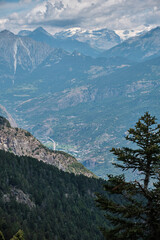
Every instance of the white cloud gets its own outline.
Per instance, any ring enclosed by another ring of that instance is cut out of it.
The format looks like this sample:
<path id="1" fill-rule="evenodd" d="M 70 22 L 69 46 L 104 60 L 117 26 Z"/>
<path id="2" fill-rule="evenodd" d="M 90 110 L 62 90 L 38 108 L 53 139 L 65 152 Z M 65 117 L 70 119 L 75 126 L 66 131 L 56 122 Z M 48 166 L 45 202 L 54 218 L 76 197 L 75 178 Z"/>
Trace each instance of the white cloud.
<path id="1" fill-rule="evenodd" d="M 20 0 L 20 4 L 29 3 L 33 2 L 31 1 L 33 0 Z"/>
<path id="2" fill-rule="evenodd" d="M 1 30 L 5 29 L 5 24 L 6 24 L 8 20 L 6 19 L 0 19 L 0 22 Z"/>
<path id="3" fill-rule="evenodd" d="M 18 20 L 19 19 L 19 15 L 15 12 L 11 14 L 8 18 L 8 20 L 13 21 L 14 20 Z"/>
<path id="4" fill-rule="evenodd" d="M 38 0 L 20 0 L 20 4 L 14 3 L 16 4 L 11 3 L 7 5 L 3 4 L 1 7 L 5 10 L 5 16 L 0 17 L 0 29 L 5 26 L 6 28 L 19 30 L 24 28 L 34 28 L 40 25 L 50 28 L 54 28 L 61 29 L 69 27 L 96 28 L 103 28 L 105 27 L 116 30 L 116 29 L 123 30 L 129 29 L 136 28 L 140 25 L 149 24 L 156 25 L 160 25 L 160 15 L 159 0 L 147 0 L 143 1 L 139 0 L 71 0 L 50 0 L 46 1 Z M 13 9 L 13 11 L 10 10 L 7 14 L 7 9 Z M 3 19 L 9 19 L 4 23 Z"/>

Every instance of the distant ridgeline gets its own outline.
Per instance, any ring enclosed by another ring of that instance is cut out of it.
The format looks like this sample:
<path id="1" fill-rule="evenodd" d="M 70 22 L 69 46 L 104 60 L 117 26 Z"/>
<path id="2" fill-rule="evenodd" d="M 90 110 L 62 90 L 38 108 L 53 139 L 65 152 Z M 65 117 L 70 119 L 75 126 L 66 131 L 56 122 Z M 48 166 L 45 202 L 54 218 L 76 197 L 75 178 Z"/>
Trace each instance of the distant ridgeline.
<path id="1" fill-rule="evenodd" d="M 0 224 L 0 231 L 2 231 L 6 240 L 11 238 L 19 229 L 23 229 L 25 240 L 42 240 L 47 239 L 51 240 L 55 239 L 60 240 L 73 240 L 77 239 L 82 240 L 90 240 L 88 239 L 99 240 L 103 238 L 98 228 L 100 226 L 104 226 L 104 222 L 105 222 L 103 214 L 96 208 L 94 200 L 94 193 L 102 191 L 102 186 L 105 181 L 98 179 L 64 172 L 53 166 L 29 157 L 23 156 L 19 157 L 11 153 L 0 150 Z"/>

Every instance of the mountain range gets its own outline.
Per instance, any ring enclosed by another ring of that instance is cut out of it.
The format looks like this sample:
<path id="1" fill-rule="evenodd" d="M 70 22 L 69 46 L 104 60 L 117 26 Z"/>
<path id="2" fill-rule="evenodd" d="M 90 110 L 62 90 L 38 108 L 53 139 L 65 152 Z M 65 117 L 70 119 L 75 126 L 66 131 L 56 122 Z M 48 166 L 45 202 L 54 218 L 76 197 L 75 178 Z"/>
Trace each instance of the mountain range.
<path id="1" fill-rule="evenodd" d="M 127 131 L 145 111 L 149 111 L 159 119 L 159 96 L 160 86 L 159 75 L 160 69 L 159 65 L 160 57 L 160 34 L 159 27 L 148 32 L 136 37 L 127 40 L 102 53 L 102 49 L 98 51 L 99 57 L 95 58 L 94 51 L 97 51 L 96 43 L 92 44 L 93 53 L 88 56 L 84 54 L 78 49 L 72 52 L 67 50 L 63 44 L 64 49 L 58 48 L 46 41 L 55 40 L 61 44 L 61 40 L 65 41 L 69 39 L 70 49 L 75 50 L 70 39 L 79 41 L 82 33 L 71 34 L 70 32 L 63 33 L 52 36 L 41 29 L 30 32 L 22 32 L 17 35 L 4 31 L 0 33 L 0 81 L 3 91 L 0 91 L 1 103 L 8 111 L 16 121 L 19 126 L 28 130 L 46 144 L 48 144 L 45 140 L 48 136 L 55 140 L 58 149 L 67 151 L 72 154 L 87 167 L 99 176 L 105 177 L 107 173 L 116 172 L 113 168 L 111 163 L 116 160 L 111 155 L 109 151 L 113 146 L 121 146 L 125 144 L 124 137 Z M 91 51 L 91 41 L 88 43 Z"/>
<path id="2" fill-rule="evenodd" d="M 130 38 L 119 45 L 114 47 L 111 49 L 103 53 L 102 56 L 107 57 L 117 57 L 115 56 L 125 57 L 133 61 L 140 62 L 144 61 L 160 56 L 160 43 L 159 39 L 160 33 L 160 27 L 158 27 L 156 28 L 151 30 L 151 31 L 143 33 L 142 35 L 134 37 L 135 38 Z"/>
<path id="3" fill-rule="evenodd" d="M 33 39 L 34 40 L 46 43 L 52 47 L 57 48 L 62 48 L 67 51 L 72 52 L 76 50 L 77 51 L 83 54 L 88 55 L 94 57 L 99 55 L 99 53 L 112 47 L 122 42 L 121 41 L 120 37 L 113 31 L 108 29 L 95 30 L 91 31 L 83 30 L 79 28 L 66 30 L 66 31 L 59 32 L 53 35 L 49 34 L 46 30 L 41 27 L 40 27 L 32 31 L 23 30 L 18 33 L 19 36 L 26 36 Z"/>
<path id="4" fill-rule="evenodd" d="M 92 30 L 83 30 L 79 28 L 73 28 L 68 30 L 56 33 L 53 37 L 59 40 L 62 39 L 71 39 L 79 41 L 84 43 L 88 43 L 91 47 L 100 51 L 103 51 L 111 48 L 116 45 L 120 44 L 122 40 L 120 38 L 114 31 L 108 29 Z"/>

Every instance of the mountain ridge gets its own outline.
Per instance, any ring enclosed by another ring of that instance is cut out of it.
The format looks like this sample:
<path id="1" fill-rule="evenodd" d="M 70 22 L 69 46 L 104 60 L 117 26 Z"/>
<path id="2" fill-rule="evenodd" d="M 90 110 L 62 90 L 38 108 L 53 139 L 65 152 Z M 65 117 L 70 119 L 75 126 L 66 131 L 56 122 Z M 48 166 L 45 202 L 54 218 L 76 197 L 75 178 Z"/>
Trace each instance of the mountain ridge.
<path id="1" fill-rule="evenodd" d="M 130 38 L 124 41 L 120 44 L 102 53 L 101 56 L 106 57 L 111 57 L 122 56 L 127 58 L 130 60 L 140 62 L 145 61 L 160 55 L 160 27 L 157 27 L 153 29 L 140 35 L 135 37 Z"/>
<path id="2" fill-rule="evenodd" d="M 50 47 L 55 48 L 61 48 L 71 53 L 76 50 L 77 51 L 83 54 L 94 56 L 92 57 L 98 56 L 99 52 L 95 49 L 90 46 L 87 42 L 82 42 L 75 39 L 69 38 L 59 39 L 47 32 L 44 28 L 40 27 L 28 33 L 28 34 L 26 33 L 28 38 L 30 38 L 36 41 L 48 44 Z M 21 34 L 20 32 L 19 34 Z"/>
<path id="3" fill-rule="evenodd" d="M 77 40 L 81 42 L 84 42 L 89 43 L 90 46 L 98 50 L 102 51 L 106 49 L 109 49 L 116 45 L 118 45 L 121 41 L 120 37 L 113 31 L 106 28 L 105 29 L 93 30 L 83 30 L 79 28 L 75 28 L 77 29 L 69 29 L 55 34 L 54 37 L 58 39 L 63 39 L 68 38 Z"/>
<path id="4" fill-rule="evenodd" d="M 18 71 L 31 71 L 39 64 L 45 59 L 52 50 L 47 44 L 43 44 L 36 42 L 33 40 L 27 37 L 21 37 L 14 34 L 7 30 L 5 30 L 0 32 L 0 52 L 1 64 L 6 64 L 5 69 L 8 68 L 8 71 L 10 75 L 14 76 L 17 72 Z"/>
<path id="5" fill-rule="evenodd" d="M 2 117 L 0 117 L 0 149 L 2 150 L 9 151 L 19 156 L 25 156 L 32 157 L 47 163 L 55 166 L 63 171 L 72 172 L 76 174 L 83 174 L 89 177 L 95 177 L 95 175 L 91 172 L 83 167 L 84 166 L 79 163 L 78 163 L 76 159 L 70 155 L 66 153 L 58 151 L 53 151 L 49 149 L 44 146 L 32 135 L 27 131 L 22 129 L 16 128 L 11 127 L 9 121 Z"/>

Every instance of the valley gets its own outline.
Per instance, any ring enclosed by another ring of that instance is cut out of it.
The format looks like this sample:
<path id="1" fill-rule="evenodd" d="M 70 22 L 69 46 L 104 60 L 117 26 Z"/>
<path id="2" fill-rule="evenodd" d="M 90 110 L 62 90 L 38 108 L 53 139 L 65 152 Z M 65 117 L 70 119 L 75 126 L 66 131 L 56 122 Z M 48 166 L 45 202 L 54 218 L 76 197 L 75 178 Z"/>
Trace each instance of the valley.
<path id="1" fill-rule="evenodd" d="M 160 12 L 159 1 L 93 0 L 71 0 L 0 0 L 0 240 L 159 240 L 160 232 L 160 79 Z"/>
<path id="2" fill-rule="evenodd" d="M 63 150 L 73 155 L 84 165 L 100 177 L 106 178 L 107 173 L 117 173 L 111 163 L 115 160 L 109 151 L 112 147 L 122 146 L 125 142 L 125 135 L 128 128 L 134 124 L 137 119 L 146 111 L 160 118 L 159 109 L 160 80 L 159 73 L 160 49 L 159 44 L 160 40 L 159 27 L 140 36 L 125 41 L 103 53 L 99 53 L 99 57 L 87 56 L 80 51 L 68 52 L 67 49 L 58 49 L 46 43 L 53 38 L 40 28 L 34 32 L 34 40 L 28 36 L 14 36 L 5 32 L 1 32 L 0 44 L 1 50 L 5 41 L 13 42 L 18 41 L 16 56 L 16 73 L 14 69 L 15 64 L 13 48 L 8 49 L 5 55 L 1 54 L 1 68 L 0 81 L 2 91 L 0 93 L 1 101 L 1 105 L 6 108 L 15 120 L 18 126 L 29 131 L 43 143 L 48 145 L 47 141 L 47 137 L 51 137 L 57 144 L 57 150 Z M 133 53 L 139 51 L 140 60 L 139 62 Z M 44 42 L 35 41 L 40 35 Z M 26 48 L 30 51 L 34 49 L 35 55 L 32 56 Z M 66 39 L 64 33 L 62 39 Z M 22 43 L 16 39 L 21 39 Z M 22 47 L 23 51 L 19 52 Z M 7 67 L 5 71 L 4 65 Z"/>

